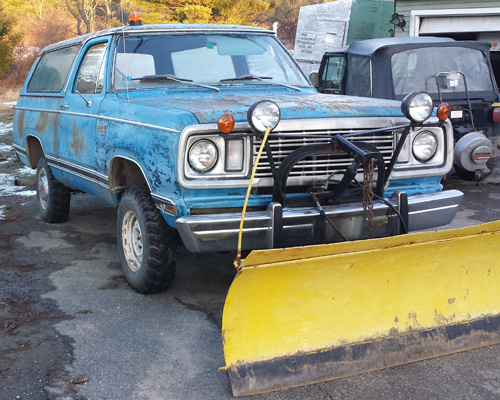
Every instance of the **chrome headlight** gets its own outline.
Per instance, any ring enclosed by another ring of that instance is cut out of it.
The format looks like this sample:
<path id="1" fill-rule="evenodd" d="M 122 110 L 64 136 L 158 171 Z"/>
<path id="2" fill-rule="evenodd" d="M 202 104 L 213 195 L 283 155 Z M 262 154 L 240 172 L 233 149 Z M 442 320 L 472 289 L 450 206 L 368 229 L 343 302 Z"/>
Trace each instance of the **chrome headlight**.
<path id="1" fill-rule="evenodd" d="M 432 132 L 428 131 L 423 131 L 416 135 L 413 141 L 413 154 L 416 159 L 422 162 L 425 162 L 431 159 L 435 154 L 437 150 L 438 146 L 438 142 L 436 136 Z"/>
<path id="2" fill-rule="evenodd" d="M 258 132 L 264 133 L 270 126 L 272 131 L 278 124 L 280 120 L 280 110 L 277 104 L 271 101 L 265 100 L 253 104 L 249 109 L 247 118 L 249 123 L 254 130 Z"/>
<path id="3" fill-rule="evenodd" d="M 199 172 L 206 172 L 213 168 L 216 163 L 218 159 L 218 151 L 216 146 L 213 142 L 208 140 L 203 139 L 195 142 L 190 148 L 188 154 L 188 160 L 191 168 Z"/>
<path id="4" fill-rule="evenodd" d="M 433 109 L 433 101 L 431 97 L 428 93 L 424 92 L 415 92 L 406 96 L 403 100 L 401 104 L 401 108 L 404 115 L 413 123 L 419 124 L 424 122 L 432 115 Z"/>

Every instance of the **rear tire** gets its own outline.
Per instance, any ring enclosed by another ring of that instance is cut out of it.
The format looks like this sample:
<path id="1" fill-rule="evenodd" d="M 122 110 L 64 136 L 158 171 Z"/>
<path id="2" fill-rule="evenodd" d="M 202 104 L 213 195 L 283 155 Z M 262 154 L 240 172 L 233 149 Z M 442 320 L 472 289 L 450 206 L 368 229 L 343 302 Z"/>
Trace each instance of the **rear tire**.
<path id="1" fill-rule="evenodd" d="M 117 228 L 118 245 L 123 271 L 130 286 L 139 293 L 146 294 L 158 293 L 166 290 L 173 280 L 175 274 L 178 248 L 178 240 L 176 231 L 167 224 L 156 207 L 146 187 L 134 187 L 126 190 L 122 196 L 118 209 Z"/>
<path id="2" fill-rule="evenodd" d="M 38 161 L 36 176 L 36 197 L 42 219 L 49 223 L 59 223 L 67 221 L 69 215 L 70 205 L 70 192 L 69 188 L 59 182 L 55 179 L 47 162 L 44 156 L 41 156 Z"/>

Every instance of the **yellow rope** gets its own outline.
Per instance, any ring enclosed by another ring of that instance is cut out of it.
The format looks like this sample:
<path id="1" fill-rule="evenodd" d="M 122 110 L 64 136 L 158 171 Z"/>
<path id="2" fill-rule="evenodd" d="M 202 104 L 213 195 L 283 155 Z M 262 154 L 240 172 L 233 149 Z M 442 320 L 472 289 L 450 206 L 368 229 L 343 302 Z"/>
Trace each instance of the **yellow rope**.
<path id="1" fill-rule="evenodd" d="M 268 127 L 265 133 L 255 161 L 246 194 L 241 217 L 238 238 L 238 247 L 234 265 L 239 274 L 241 270 L 241 257 L 242 237 L 244 221 L 247 205 L 249 197 L 252 187 L 253 181 L 260 158 L 269 134 L 271 130 L 271 127 Z"/>

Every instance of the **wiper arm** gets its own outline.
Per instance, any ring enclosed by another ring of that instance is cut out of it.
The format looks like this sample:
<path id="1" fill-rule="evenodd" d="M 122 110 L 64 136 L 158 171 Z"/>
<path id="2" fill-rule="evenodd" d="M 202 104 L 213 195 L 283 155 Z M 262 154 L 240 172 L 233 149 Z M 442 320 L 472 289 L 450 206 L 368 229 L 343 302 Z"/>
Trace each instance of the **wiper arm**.
<path id="1" fill-rule="evenodd" d="M 237 77 L 232 78 L 228 78 L 220 80 L 220 82 L 232 81 L 245 80 L 257 80 L 261 81 L 263 80 L 272 79 L 272 77 L 262 77 L 251 74 L 244 74 L 246 75 L 241 75 Z"/>
<path id="2" fill-rule="evenodd" d="M 201 84 L 199 83 L 193 82 L 193 80 L 181 78 L 178 78 L 174 76 L 167 74 L 159 74 L 157 75 L 148 75 L 138 78 L 134 78 L 131 80 L 143 80 L 147 81 L 160 80 L 172 81 L 182 83 L 188 83 L 188 84 L 200 87 L 208 88 L 219 92 L 219 88 L 213 86 Z"/>
<path id="3" fill-rule="evenodd" d="M 234 81 L 245 80 L 256 80 L 260 81 L 272 79 L 274 78 L 270 77 L 266 77 L 264 76 L 262 77 L 251 74 L 246 74 L 237 77 L 224 79 L 220 80 L 220 82 Z M 274 85 L 286 87 L 294 90 L 301 91 L 301 89 L 295 86 L 289 85 L 283 83 L 275 82 L 270 82 L 271 85 Z"/>
<path id="4" fill-rule="evenodd" d="M 137 78 L 132 78 L 132 80 L 163 80 L 181 82 L 193 82 L 192 80 L 180 78 L 167 74 L 159 74 L 157 75 L 147 75 Z"/>

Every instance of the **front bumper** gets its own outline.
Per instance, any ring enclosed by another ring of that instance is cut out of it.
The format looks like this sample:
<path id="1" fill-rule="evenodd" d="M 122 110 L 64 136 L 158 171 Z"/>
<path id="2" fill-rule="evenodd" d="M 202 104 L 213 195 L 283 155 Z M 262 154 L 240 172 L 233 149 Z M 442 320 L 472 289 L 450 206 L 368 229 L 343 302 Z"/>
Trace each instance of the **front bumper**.
<path id="1" fill-rule="evenodd" d="M 222 214 L 197 215 L 182 217 L 176 220 L 176 225 L 184 244 L 189 251 L 196 252 L 232 251 L 237 249 L 237 242 L 241 213 L 220 213 Z M 450 223 L 455 216 L 464 194 L 456 189 L 435 193 L 408 197 L 408 208 L 409 212 L 408 231 L 414 231 L 441 226 Z M 316 208 L 282 208 L 283 229 L 287 247 L 335 242 L 341 240 L 340 236 L 327 224 Z M 273 238 L 274 208 L 272 203 L 266 211 L 252 212 L 246 213 L 243 230 L 242 248 L 247 250 L 254 249 L 273 248 Z M 364 239 L 368 237 L 366 226 L 366 214 L 361 203 L 346 204 L 324 207 L 325 213 L 342 233 L 350 240 Z M 380 201 L 375 201 L 373 211 L 374 237 L 390 236 L 400 233 L 399 218 L 391 207 Z M 398 207 L 397 197 L 393 196 L 389 201 Z"/>

